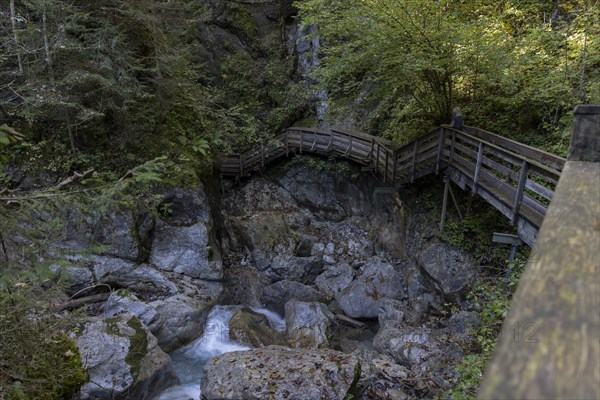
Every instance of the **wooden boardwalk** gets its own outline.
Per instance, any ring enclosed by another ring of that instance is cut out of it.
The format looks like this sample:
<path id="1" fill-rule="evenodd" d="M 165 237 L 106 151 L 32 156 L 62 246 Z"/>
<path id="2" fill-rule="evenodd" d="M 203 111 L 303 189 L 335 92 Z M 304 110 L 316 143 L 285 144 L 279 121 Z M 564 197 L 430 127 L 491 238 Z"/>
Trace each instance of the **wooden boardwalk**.
<path id="1" fill-rule="evenodd" d="M 473 127 L 465 127 L 462 132 L 443 125 L 435 130 L 398 149 L 394 149 L 390 141 L 363 133 L 339 129 L 325 130 L 295 127 L 289 128 L 266 143 L 254 147 L 240 154 L 229 154 L 221 162 L 221 175 L 225 177 L 245 177 L 266 167 L 269 163 L 282 157 L 300 153 L 310 153 L 328 157 L 345 158 L 370 168 L 387 185 L 397 187 L 433 173 L 438 174 L 445 169 L 451 180 L 460 187 L 482 197 L 512 221 L 517 228 L 520 238 L 530 246 L 534 244 L 565 162 L 563 158 Z"/>

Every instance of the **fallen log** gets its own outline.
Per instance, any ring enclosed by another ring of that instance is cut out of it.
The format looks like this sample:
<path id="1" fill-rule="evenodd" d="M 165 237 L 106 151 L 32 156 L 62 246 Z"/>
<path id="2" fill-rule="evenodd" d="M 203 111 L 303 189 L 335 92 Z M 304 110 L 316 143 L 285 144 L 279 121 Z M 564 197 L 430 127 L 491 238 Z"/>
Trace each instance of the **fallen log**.
<path id="1" fill-rule="evenodd" d="M 78 308 L 88 304 L 91 304 L 100 302 L 105 301 L 110 297 L 111 293 L 109 291 L 108 293 L 104 293 L 88 296 L 73 300 L 68 301 L 56 307 L 55 311 L 60 312 L 66 310 L 70 311 Z"/>
<path id="2" fill-rule="evenodd" d="M 366 324 L 349 317 L 345 315 L 335 313 L 335 317 L 336 319 L 341 322 L 360 329 L 365 329 L 367 328 Z"/>
<path id="3" fill-rule="evenodd" d="M 85 179 L 87 179 L 93 177 L 95 173 L 94 169 L 89 169 L 91 170 L 86 171 L 82 174 L 75 172 L 72 176 L 67 178 L 58 184 L 57 187 L 60 188 L 70 184 L 76 183 Z"/>

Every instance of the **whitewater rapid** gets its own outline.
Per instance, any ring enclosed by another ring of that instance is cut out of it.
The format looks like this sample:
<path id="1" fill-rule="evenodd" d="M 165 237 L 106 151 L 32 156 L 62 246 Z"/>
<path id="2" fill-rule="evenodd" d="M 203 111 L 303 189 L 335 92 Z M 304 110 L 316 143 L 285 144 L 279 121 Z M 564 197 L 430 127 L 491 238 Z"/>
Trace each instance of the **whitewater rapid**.
<path id="1" fill-rule="evenodd" d="M 174 370 L 180 381 L 180 384 L 169 388 L 160 395 L 159 400 L 200 400 L 201 391 L 200 382 L 202 367 L 211 359 L 222 354 L 237 351 L 246 351 L 252 348 L 231 341 L 229 337 L 229 322 L 232 316 L 244 306 L 218 305 L 212 308 L 207 318 L 204 334 L 195 341 L 171 354 Z M 285 320 L 275 312 L 266 309 L 250 307 L 253 311 L 265 315 L 274 329 L 281 331 L 285 330 Z"/>

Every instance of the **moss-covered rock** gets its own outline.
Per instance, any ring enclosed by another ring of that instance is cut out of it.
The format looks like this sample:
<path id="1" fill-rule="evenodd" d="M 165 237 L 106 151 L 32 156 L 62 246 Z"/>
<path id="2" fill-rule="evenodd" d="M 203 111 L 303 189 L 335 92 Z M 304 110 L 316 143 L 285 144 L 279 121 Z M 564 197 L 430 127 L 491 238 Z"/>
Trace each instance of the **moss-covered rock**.
<path id="1" fill-rule="evenodd" d="M 84 399 L 108 399 L 116 397 L 129 399 L 148 398 L 159 392 L 173 383 L 176 379 L 173 371 L 170 357 L 159 348 L 157 340 L 143 324 L 137 318 L 130 314 L 125 314 L 114 317 L 94 319 L 86 325 L 81 335 L 77 337 L 76 342 L 90 380 L 81 387 L 79 398 Z"/>

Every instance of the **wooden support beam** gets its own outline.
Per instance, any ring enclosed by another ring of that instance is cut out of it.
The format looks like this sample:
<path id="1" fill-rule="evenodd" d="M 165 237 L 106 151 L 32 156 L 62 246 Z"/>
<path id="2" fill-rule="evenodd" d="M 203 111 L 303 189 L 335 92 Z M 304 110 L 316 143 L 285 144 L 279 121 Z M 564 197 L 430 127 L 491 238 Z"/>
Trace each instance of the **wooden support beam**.
<path id="1" fill-rule="evenodd" d="M 450 153 L 449 160 L 449 164 L 452 165 L 454 160 L 455 149 L 456 143 L 456 135 L 455 131 L 452 131 L 452 137 Z"/>
<path id="2" fill-rule="evenodd" d="M 265 164 L 265 158 L 264 145 L 262 142 L 260 146 L 261 152 L 261 167 L 264 168 Z"/>
<path id="3" fill-rule="evenodd" d="M 445 176 L 444 179 L 445 184 L 444 189 L 443 200 L 441 216 L 439 231 L 440 230 L 441 233 L 444 229 L 446 217 L 446 213 L 448 196 L 450 181 L 450 180 L 449 176 Z"/>
<path id="4" fill-rule="evenodd" d="M 517 222 L 520 208 L 523 198 L 523 196 L 527 180 L 528 170 L 528 164 L 527 160 L 523 160 L 521 168 L 521 172 L 512 210 L 513 214 L 511 222 L 514 227 Z"/>
<path id="5" fill-rule="evenodd" d="M 478 151 L 477 155 L 477 159 L 473 179 L 472 193 L 473 195 L 477 193 L 477 188 L 480 176 L 481 170 L 482 161 L 484 150 L 484 144 L 480 142 Z"/>
<path id="6" fill-rule="evenodd" d="M 300 130 L 300 151 L 301 155 L 303 151 L 304 132 L 303 130 L 302 130 Z"/>
<path id="7" fill-rule="evenodd" d="M 462 214 L 460 210 L 459 205 L 456 199 L 452 189 L 451 185 L 449 185 L 449 192 L 454 205 L 459 217 L 459 219 L 462 223 L 463 218 Z"/>

